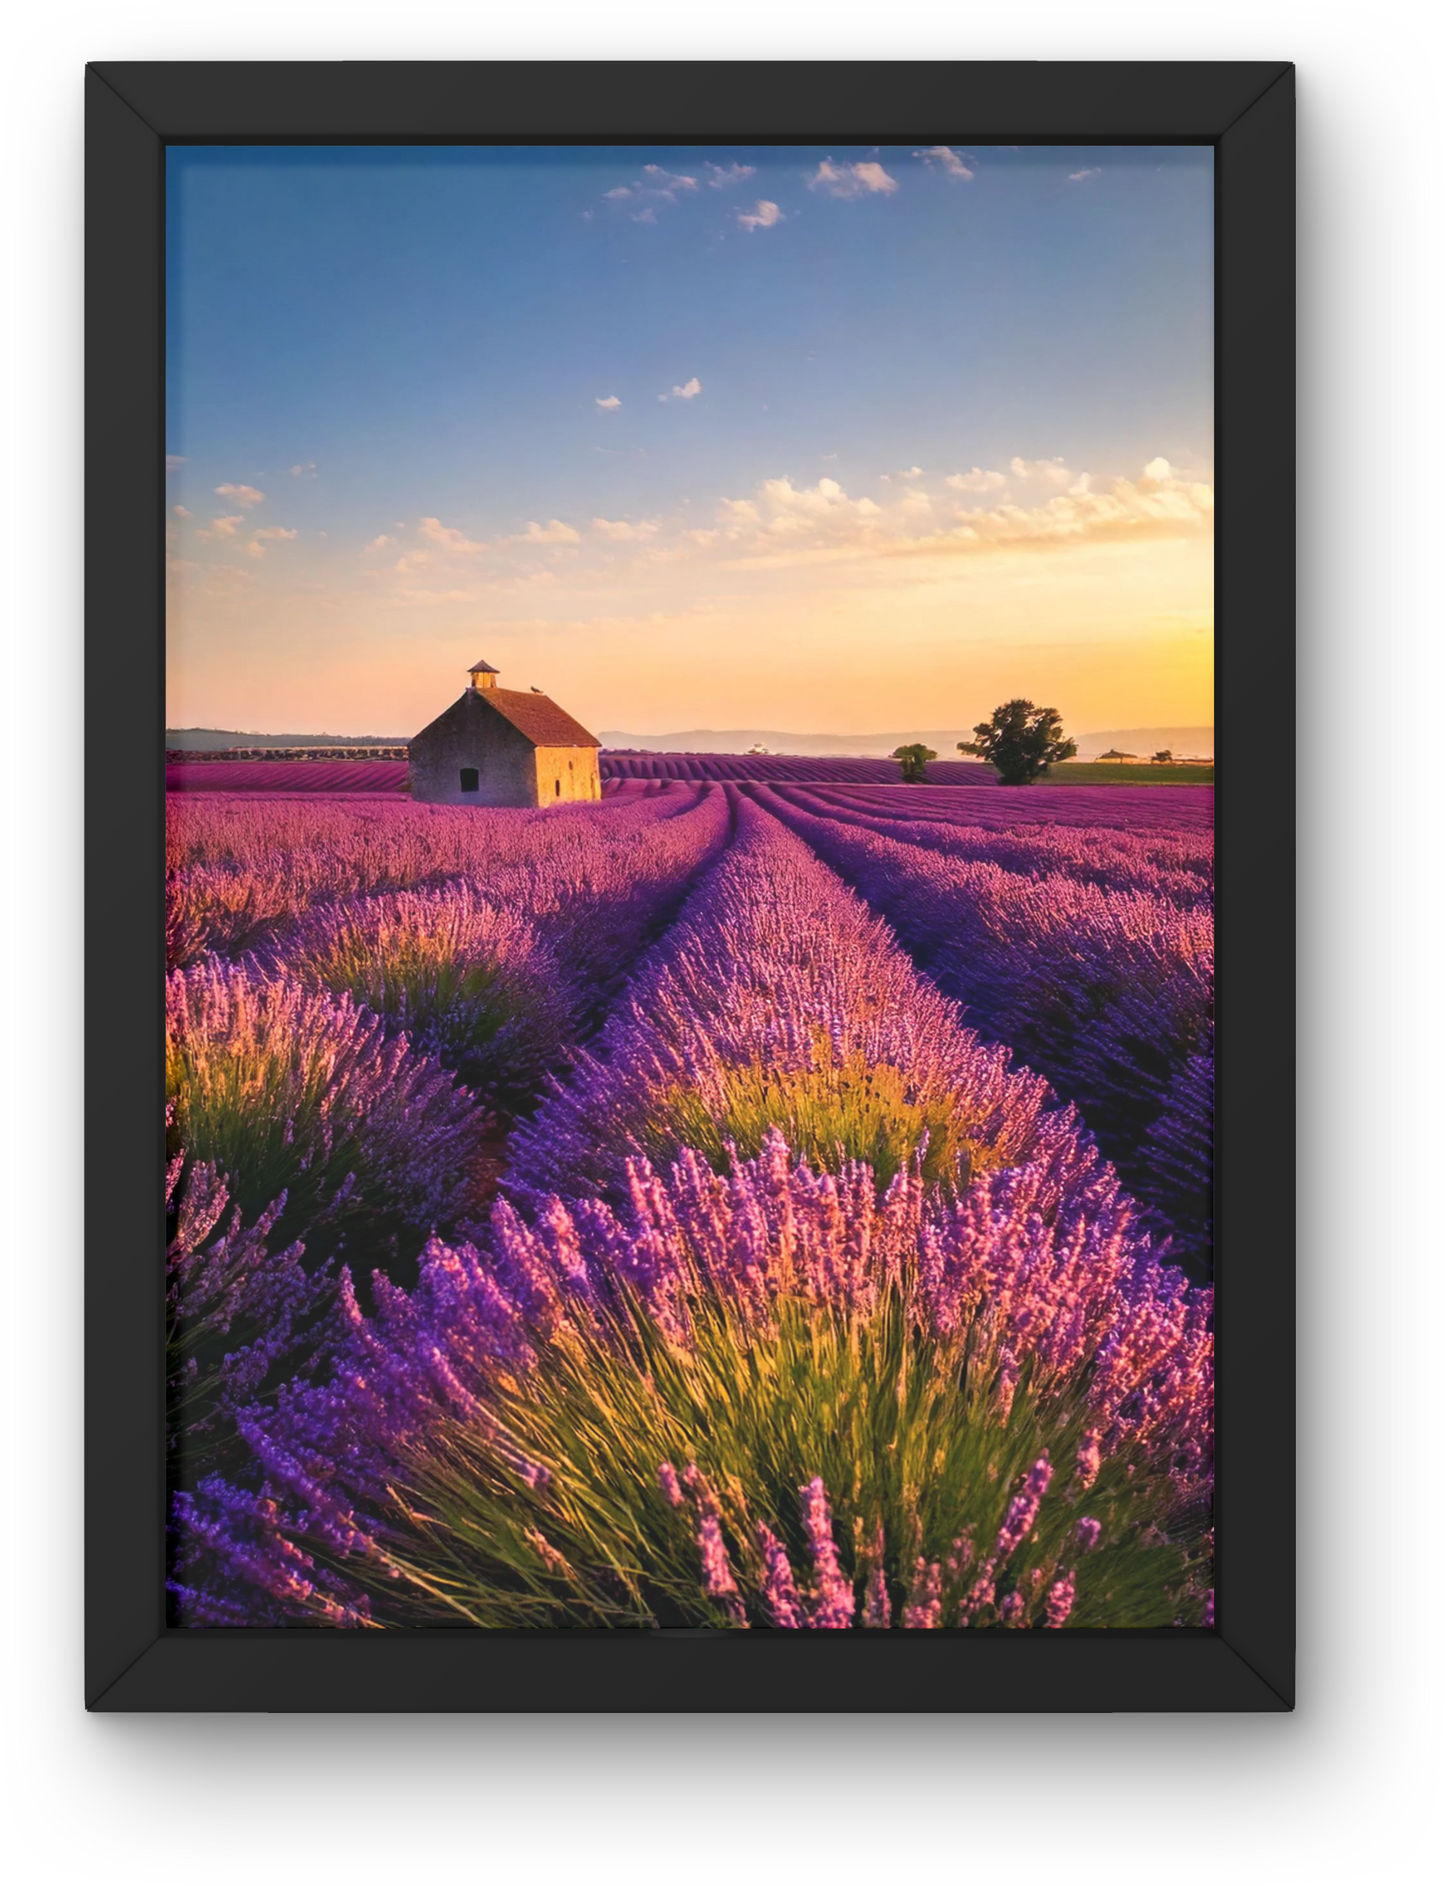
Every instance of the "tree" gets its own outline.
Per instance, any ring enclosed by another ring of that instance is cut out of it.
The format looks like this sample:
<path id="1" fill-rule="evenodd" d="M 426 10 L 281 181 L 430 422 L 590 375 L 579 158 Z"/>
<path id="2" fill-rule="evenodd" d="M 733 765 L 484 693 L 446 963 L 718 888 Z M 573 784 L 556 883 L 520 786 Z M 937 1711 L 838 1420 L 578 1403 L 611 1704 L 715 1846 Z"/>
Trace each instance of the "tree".
<path id="1" fill-rule="evenodd" d="M 1073 757 L 1077 750 L 1074 741 L 1064 737 L 1060 715 L 1054 708 L 1038 708 L 1028 700 L 1016 699 L 995 708 L 990 722 L 976 724 L 974 741 L 957 743 L 959 752 L 973 754 L 996 766 L 1002 784 L 1024 785 L 1046 775 L 1051 764 Z"/>
<path id="2" fill-rule="evenodd" d="M 925 783 L 927 764 L 937 758 L 936 752 L 920 742 L 895 749 L 892 757 L 901 763 L 904 783 Z"/>
<path id="3" fill-rule="evenodd" d="M 1136 758 L 1135 755 L 1112 748 L 1099 756 L 1100 761 L 1112 761 L 1120 762 Z"/>
<path id="4" fill-rule="evenodd" d="M 1172 750 L 1168 749 L 1161 749 L 1153 754 L 1152 759 L 1153 763 L 1172 763 L 1173 757 Z"/>

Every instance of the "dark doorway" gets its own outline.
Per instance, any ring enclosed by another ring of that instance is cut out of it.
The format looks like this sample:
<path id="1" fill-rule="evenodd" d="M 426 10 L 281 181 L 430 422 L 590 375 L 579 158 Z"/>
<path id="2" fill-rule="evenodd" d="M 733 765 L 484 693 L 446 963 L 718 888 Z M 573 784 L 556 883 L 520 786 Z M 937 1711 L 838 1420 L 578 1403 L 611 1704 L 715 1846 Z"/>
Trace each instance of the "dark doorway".
<path id="1" fill-rule="evenodd" d="M 479 768 L 461 768 L 460 773 L 460 790 L 464 793 L 476 793 L 479 789 Z"/>

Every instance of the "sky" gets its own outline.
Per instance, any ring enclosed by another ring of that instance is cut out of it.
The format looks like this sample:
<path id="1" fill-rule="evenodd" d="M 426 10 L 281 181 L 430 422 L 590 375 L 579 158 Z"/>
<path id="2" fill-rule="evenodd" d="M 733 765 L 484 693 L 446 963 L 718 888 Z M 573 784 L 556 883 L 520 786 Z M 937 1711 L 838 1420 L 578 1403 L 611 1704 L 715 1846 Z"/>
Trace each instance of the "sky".
<path id="1" fill-rule="evenodd" d="M 166 514 L 169 726 L 408 736 L 455 699 L 474 660 L 492 662 L 506 687 L 543 687 L 596 732 L 740 727 L 847 733 L 970 725 L 1018 694 L 1060 709 L 1070 732 L 1213 722 L 1213 171 L 1209 147 L 239 148 L 168 149 Z"/>

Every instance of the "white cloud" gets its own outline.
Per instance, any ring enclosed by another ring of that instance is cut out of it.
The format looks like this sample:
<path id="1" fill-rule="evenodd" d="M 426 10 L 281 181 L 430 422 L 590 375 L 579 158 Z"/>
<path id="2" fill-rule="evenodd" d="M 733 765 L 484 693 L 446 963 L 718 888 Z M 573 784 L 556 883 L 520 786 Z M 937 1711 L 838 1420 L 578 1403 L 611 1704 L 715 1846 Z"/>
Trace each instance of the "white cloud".
<path id="1" fill-rule="evenodd" d="M 900 471 L 896 474 L 900 479 L 911 480 L 924 476 L 923 468 L 916 465 Z"/>
<path id="2" fill-rule="evenodd" d="M 1009 464 L 1014 477 L 1021 479 L 1036 478 L 1060 487 L 1068 485 L 1074 476 L 1061 458 L 1029 461 L 1016 456 Z"/>
<path id="3" fill-rule="evenodd" d="M 669 197 L 678 190 L 695 191 L 698 187 L 698 180 L 693 176 L 669 173 L 657 164 L 643 165 L 643 174 L 649 179 L 647 187 Z"/>
<path id="4" fill-rule="evenodd" d="M 657 164 L 643 165 L 643 176 L 627 185 L 618 185 L 603 193 L 602 201 L 614 203 L 639 202 L 644 206 L 632 213 L 632 220 L 649 224 L 657 222 L 656 205 L 675 206 L 680 192 L 695 192 L 698 188 L 698 178 L 688 175 L 670 173 Z"/>
<path id="5" fill-rule="evenodd" d="M 1174 476 L 1167 458 L 1157 457 L 1144 466 L 1143 477 L 1151 481 L 1160 482 L 1166 482 Z"/>
<path id="6" fill-rule="evenodd" d="M 709 187 L 719 189 L 745 180 L 755 174 L 755 167 L 735 162 L 727 166 L 721 166 L 705 160 L 705 168 L 714 174 L 708 179 Z"/>
<path id="7" fill-rule="evenodd" d="M 165 468 L 167 472 L 174 471 L 188 462 L 187 457 L 175 455 L 165 455 Z"/>
<path id="8" fill-rule="evenodd" d="M 702 388 L 700 380 L 695 376 L 682 385 L 674 385 L 669 393 L 658 395 L 660 401 L 680 399 L 685 401 L 690 400 L 700 394 Z"/>
<path id="9" fill-rule="evenodd" d="M 482 542 L 468 539 L 461 530 L 444 526 L 437 517 L 423 517 L 418 524 L 419 535 L 426 541 L 454 554 L 465 555 L 474 555 L 485 551 L 486 545 Z"/>
<path id="10" fill-rule="evenodd" d="M 253 534 L 253 538 L 261 540 L 288 541 L 296 540 L 299 531 L 276 526 L 257 529 Z"/>
<path id="11" fill-rule="evenodd" d="M 1079 183 L 1089 180 L 1102 174 L 1099 167 L 1085 169 L 1069 174 L 1067 180 L 1072 183 Z"/>
<path id="12" fill-rule="evenodd" d="M 595 404 L 599 411 L 612 412 L 618 410 L 622 403 L 619 397 L 615 395 L 610 395 L 603 398 L 596 398 Z"/>
<path id="13" fill-rule="evenodd" d="M 758 201 L 753 212 L 739 212 L 737 218 L 739 225 L 748 230 L 771 228 L 784 219 L 778 203 L 764 199 Z"/>
<path id="14" fill-rule="evenodd" d="M 196 536 L 203 540 L 218 540 L 233 539 L 236 535 L 237 529 L 244 521 L 243 515 L 237 514 L 228 516 L 220 516 L 213 518 L 209 527 L 198 531 Z"/>
<path id="15" fill-rule="evenodd" d="M 364 546 L 364 552 L 371 552 L 392 546 L 396 540 L 386 534 L 381 534 Z"/>
<path id="16" fill-rule="evenodd" d="M 642 541 L 654 537 L 659 529 L 657 520 L 645 520 L 635 523 L 624 520 L 611 521 L 600 517 L 592 519 L 592 528 L 611 541 L 620 542 Z"/>
<path id="17" fill-rule="evenodd" d="M 287 474 L 296 478 L 314 476 L 316 468 L 314 460 L 303 463 L 299 463 L 287 468 Z"/>
<path id="18" fill-rule="evenodd" d="M 984 470 L 976 466 L 967 473 L 954 473 L 944 479 L 945 484 L 958 491 L 983 492 L 1001 489 L 1008 483 L 1005 474 L 991 470 Z"/>
<path id="19" fill-rule="evenodd" d="M 261 543 L 252 540 L 246 546 L 246 554 L 252 558 L 258 560 L 264 558 L 266 554 L 264 547 Z"/>
<path id="20" fill-rule="evenodd" d="M 173 507 L 175 516 L 182 518 L 189 518 L 193 515 L 184 505 L 178 504 Z"/>
<path id="21" fill-rule="evenodd" d="M 931 167 L 938 168 L 955 181 L 972 181 L 976 173 L 966 165 L 958 154 L 945 144 L 912 152 L 913 156 L 922 160 Z"/>
<path id="22" fill-rule="evenodd" d="M 808 181 L 809 189 L 825 189 L 835 197 L 852 198 L 867 194 L 891 194 L 899 188 L 897 181 L 879 163 L 872 161 L 835 165 L 831 159 L 824 159 Z"/>
<path id="23" fill-rule="evenodd" d="M 992 508 L 954 509 L 951 523 L 936 521 L 927 492 L 914 486 L 901 490 L 884 505 L 850 497 L 836 480 L 825 478 L 812 487 L 796 487 L 788 477 L 767 480 L 752 498 L 724 500 L 719 508 L 720 549 L 738 568 L 870 558 L 943 557 L 1009 551 L 1045 551 L 1112 543 L 1143 542 L 1204 536 L 1213 528 L 1213 490 L 1209 484 L 1178 479 L 1171 470 L 1167 478 L 1113 479 L 1105 490 L 1095 491 L 1086 473 L 1033 507 L 1002 501 Z M 1148 470 L 1158 470 L 1164 462 L 1156 459 Z M 700 555 L 708 548 L 695 536 Z"/>
<path id="24" fill-rule="evenodd" d="M 216 494 L 228 499 L 244 508 L 252 507 L 263 502 L 265 494 L 252 486 L 227 483 L 214 488 Z"/>
<path id="25" fill-rule="evenodd" d="M 542 545 L 575 544 L 581 540 L 577 531 L 560 520 L 554 518 L 549 520 L 545 529 L 535 521 L 529 521 L 525 533 L 508 538 L 507 542 Z"/>

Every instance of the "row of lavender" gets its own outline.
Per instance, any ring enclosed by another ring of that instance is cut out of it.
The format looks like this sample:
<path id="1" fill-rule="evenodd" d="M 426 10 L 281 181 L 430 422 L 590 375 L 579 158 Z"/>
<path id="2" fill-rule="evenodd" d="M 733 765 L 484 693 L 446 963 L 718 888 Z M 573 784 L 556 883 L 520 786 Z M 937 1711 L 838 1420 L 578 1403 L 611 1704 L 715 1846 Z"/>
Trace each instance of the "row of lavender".
<path id="1" fill-rule="evenodd" d="M 428 1229 L 455 1225 L 494 1192 L 505 1120 L 532 1104 L 545 1081 L 561 1074 L 640 954 L 667 923 L 693 878 L 727 841 L 730 811 L 719 789 L 641 795 L 588 814 L 466 813 L 421 807 L 266 806 L 219 800 L 173 807 L 169 826 L 167 1063 L 171 1148 L 224 1172 L 233 1202 L 252 1217 L 283 1196 L 277 1234 L 307 1240 L 313 1255 L 348 1252 L 406 1275 Z"/>
<path id="2" fill-rule="evenodd" d="M 977 1038 L 861 901 L 766 811 L 731 792 L 737 836 L 640 969 L 592 1051 L 514 1137 L 508 1202 L 429 1248 L 411 1294 L 378 1277 L 365 1315 L 343 1271 L 331 1298 L 295 1248 L 278 1252 L 271 1213 L 215 1236 L 227 1199 L 213 1161 L 191 1172 L 171 1261 L 176 1327 L 207 1334 L 213 1366 L 198 1371 L 178 1340 L 178 1446 L 211 1462 L 178 1501 L 176 1596 L 190 1622 L 759 1623 L 777 1626 L 1141 1624 L 1209 1619 L 1209 1299 L 1157 1258 L 1114 1174 L 1041 1080 Z M 261 1334 L 220 1358 L 232 1318 Z M 265 1388 L 304 1358 L 289 1387 Z"/>
<path id="3" fill-rule="evenodd" d="M 910 819 L 896 803 L 867 813 L 837 794 L 791 789 L 751 788 L 888 919 L 911 953 L 986 1037 L 1004 1043 L 1076 1105 L 1103 1148 L 1197 1274 L 1208 1274 L 1211 1251 L 1214 943 L 1211 836 L 1142 822 L 1130 830 L 1039 825 L 996 834 L 926 814 Z"/>

